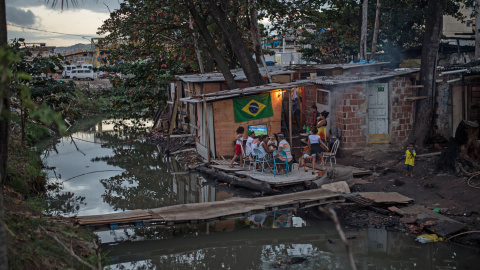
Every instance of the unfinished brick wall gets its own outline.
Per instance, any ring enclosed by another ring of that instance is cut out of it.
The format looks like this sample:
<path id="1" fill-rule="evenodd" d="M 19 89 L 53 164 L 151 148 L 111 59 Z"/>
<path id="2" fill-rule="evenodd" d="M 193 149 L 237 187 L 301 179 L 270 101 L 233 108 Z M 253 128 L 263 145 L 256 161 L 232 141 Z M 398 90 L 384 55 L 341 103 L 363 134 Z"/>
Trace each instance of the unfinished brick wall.
<path id="1" fill-rule="evenodd" d="M 405 99 L 408 97 L 412 97 L 416 96 L 415 88 L 409 88 L 412 84 L 409 76 L 404 76 L 400 77 L 397 77 L 392 80 L 390 84 L 392 88 L 390 100 L 391 100 L 391 107 L 390 136 L 392 144 L 400 144 L 405 143 L 412 128 L 415 104 L 416 101 Z"/>
<path id="2" fill-rule="evenodd" d="M 316 105 L 316 89 L 319 87 L 316 85 L 312 85 L 310 86 L 305 86 L 304 89 L 304 97 L 305 103 L 304 101 L 305 109 L 301 112 L 303 112 L 305 119 L 305 123 L 310 127 L 314 126 L 315 124 L 313 120 L 313 115 L 314 109 L 310 108 L 314 105 Z"/>
<path id="3" fill-rule="evenodd" d="M 331 107 L 330 117 L 326 120 L 330 122 L 329 131 L 338 128 L 342 132 L 341 144 L 343 149 L 350 149 L 361 148 L 367 146 L 368 140 L 368 88 L 372 83 L 343 84 L 333 86 L 329 85 L 324 86 L 320 85 L 308 86 L 306 93 L 306 97 L 309 107 L 315 103 L 315 93 L 316 89 L 330 89 Z M 388 83 L 389 93 L 389 107 L 388 105 L 390 143 L 395 144 L 402 144 L 408 137 L 409 133 L 412 129 L 414 113 L 414 101 L 405 98 L 415 96 L 414 89 L 409 87 L 411 83 L 409 76 L 403 76 L 390 79 Z M 312 123 L 311 117 L 306 119 Z"/>
<path id="4" fill-rule="evenodd" d="M 236 134 L 235 131 L 239 126 L 243 126 L 245 129 L 244 138 L 247 138 L 248 125 L 267 124 L 269 135 L 281 132 L 281 120 L 282 100 L 282 96 L 278 97 L 278 92 L 271 92 L 271 97 L 274 116 L 251 121 L 235 122 L 232 99 L 218 101 L 213 103 L 214 117 L 215 143 L 216 156 L 233 156 L 234 152 L 234 139 Z"/>
<path id="5" fill-rule="evenodd" d="M 343 148 L 349 149 L 365 147 L 367 143 L 366 134 L 366 111 L 367 109 L 366 96 L 364 92 L 364 88 L 367 89 L 367 84 L 355 84 L 337 87 L 332 92 L 334 97 L 334 101 L 331 114 L 333 115 L 331 120 L 333 124 L 330 129 L 337 128 L 341 130 L 342 134 L 341 142 Z"/>

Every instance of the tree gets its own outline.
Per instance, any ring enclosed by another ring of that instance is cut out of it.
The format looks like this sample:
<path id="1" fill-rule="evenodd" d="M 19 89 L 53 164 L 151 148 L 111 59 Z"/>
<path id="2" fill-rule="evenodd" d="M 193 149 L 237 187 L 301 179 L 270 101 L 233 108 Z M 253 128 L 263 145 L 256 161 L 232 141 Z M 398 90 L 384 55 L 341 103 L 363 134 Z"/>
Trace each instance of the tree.
<path id="1" fill-rule="evenodd" d="M 427 96 L 427 98 L 418 100 L 416 106 L 415 113 L 415 118 L 413 128 L 409 135 L 409 142 L 415 142 L 419 147 L 423 147 L 424 142 L 431 128 L 432 115 L 433 111 L 433 95 L 435 80 L 437 58 L 442 29 L 444 1 L 429 0 L 428 2 L 425 32 L 423 41 L 422 52 L 422 58 L 420 76 L 420 82 L 423 86 L 418 93 L 419 96 Z"/>
<path id="2" fill-rule="evenodd" d="M 475 60 L 480 60 L 480 0 L 476 0 L 475 5 L 475 23 L 476 21 L 475 28 Z"/>
<path id="3" fill-rule="evenodd" d="M 368 60 L 367 57 L 367 25 L 368 5 L 368 0 L 362 0 L 361 3 L 361 18 L 360 39 L 360 59 L 364 60 Z"/>
<path id="4" fill-rule="evenodd" d="M 371 56 L 370 60 L 375 60 L 377 45 L 379 29 L 380 13 L 380 9 L 381 5 L 380 0 L 377 0 L 376 9 L 375 22 L 374 27 L 374 31 L 372 41 Z"/>
<path id="5" fill-rule="evenodd" d="M 301 44 L 306 45 L 301 50 L 303 59 L 327 64 L 332 63 L 345 63 L 351 55 L 356 55 L 359 51 L 358 40 L 359 24 L 358 18 L 359 6 L 355 0 L 336 0 L 329 2 L 329 8 L 323 9 L 322 12 L 318 12 L 315 16 L 304 16 L 305 19 L 303 28 Z M 308 26 L 312 31 L 305 31 Z"/>
<path id="6" fill-rule="evenodd" d="M 8 145 L 9 125 L 9 121 L 6 114 L 9 112 L 8 77 L 8 61 L 6 49 L 7 47 L 7 38 L 6 15 L 5 0 L 0 0 L 0 270 L 8 269 L 7 247 L 5 229 L 3 199 L 3 188 L 5 181 L 8 156 Z"/>
<path id="7" fill-rule="evenodd" d="M 99 33 L 109 33 L 105 41 L 118 44 L 116 51 L 121 52 L 123 61 L 133 61 L 137 59 L 145 59 L 147 54 L 151 57 L 159 57 L 164 60 L 173 55 L 179 55 L 183 59 L 182 63 L 190 63 L 192 71 L 199 70 L 193 64 L 198 56 L 195 52 L 196 43 L 202 57 L 207 58 L 207 54 L 216 61 L 217 66 L 223 74 L 230 88 L 237 88 L 235 81 L 230 72 L 230 66 L 242 66 L 251 85 L 257 85 L 265 83 L 252 57 L 251 42 L 246 37 L 248 17 L 248 8 L 247 1 L 235 1 L 231 3 L 218 3 L 217 1 L 173 0 L 159 2 L 152 0 L 141 1 L 137 0 L 130 0 L 121 4 L 120 9 L 112 12 L 110 17 L 101 28 Z M 200 37 L 195 44 L 192 33 Z M 223 40 L 227 42 L 219 42 Z"/>

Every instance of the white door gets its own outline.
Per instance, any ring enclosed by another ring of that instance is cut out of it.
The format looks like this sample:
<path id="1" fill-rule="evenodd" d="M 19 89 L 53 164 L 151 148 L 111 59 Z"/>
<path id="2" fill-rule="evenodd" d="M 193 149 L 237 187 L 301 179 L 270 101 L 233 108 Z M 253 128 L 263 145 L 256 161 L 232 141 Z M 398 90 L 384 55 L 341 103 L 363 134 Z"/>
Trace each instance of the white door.
<path id="1" fill-rule="evenodd" d="M 388 83 L 376 83 L 369 85 L 368 98 L 368 128 L 369 134 L 388 134 Z"/>
<path id="2" fill-rule="evenodd" d="M 331 113 L 330 94 L 329 90 L 318 89 L 317 91 L 317 95 L 316 100 L 317 110 L 320 112 L 326 111 L 330 113 Z M 330 114 L 328 118 L 327 119 L 327 135 L 331 125 L 332 124 L 330 120 L 333 119 L 332 115 Z"/>

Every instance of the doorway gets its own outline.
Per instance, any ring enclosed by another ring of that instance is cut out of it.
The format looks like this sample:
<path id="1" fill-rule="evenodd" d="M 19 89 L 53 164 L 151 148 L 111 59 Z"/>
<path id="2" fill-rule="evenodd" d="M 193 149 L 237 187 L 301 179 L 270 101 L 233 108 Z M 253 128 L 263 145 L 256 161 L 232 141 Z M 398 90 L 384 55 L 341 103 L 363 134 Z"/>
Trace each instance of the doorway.
<path id="1" fill-rule="evenodd" d="M 368 90 L 368 125 L 369 143 L 389 143 L 389 134 L 388 130 L 389 126 L 388 117 L 388 83 L 375 83 L 369 85 Z"/>

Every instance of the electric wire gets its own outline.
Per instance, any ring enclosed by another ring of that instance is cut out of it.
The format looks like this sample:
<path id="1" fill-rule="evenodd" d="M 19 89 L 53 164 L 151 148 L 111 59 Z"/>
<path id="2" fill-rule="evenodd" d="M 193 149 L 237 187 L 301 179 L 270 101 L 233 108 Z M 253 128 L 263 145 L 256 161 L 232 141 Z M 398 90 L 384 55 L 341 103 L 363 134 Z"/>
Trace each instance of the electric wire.
<path id="1" fill-rule="evenodd" d="M 116 171 L 122 171 L 122 172 L 126 170 L 101 170 L 97 171 L 94 171 L 81 174 L 67 179 L 61 182 L 63 183 L 78 177 L 83 176 L 89 174 L 101 172 Z"/>
<path id="2" fill-rule="evenodd" d="M 96 36 L 85 35 L 73 34 L 58 32 L 45 30 L 33 28 L 31 27 L 23 26 L 11 23 L 7 23 L 7 25 L 8 25 L 21 28 L 23 29 L 27 29 L 36 31 L 49 33 L 65 35 L 75 36 L 88 38 L 89 37 L 94 37 Z"/>

